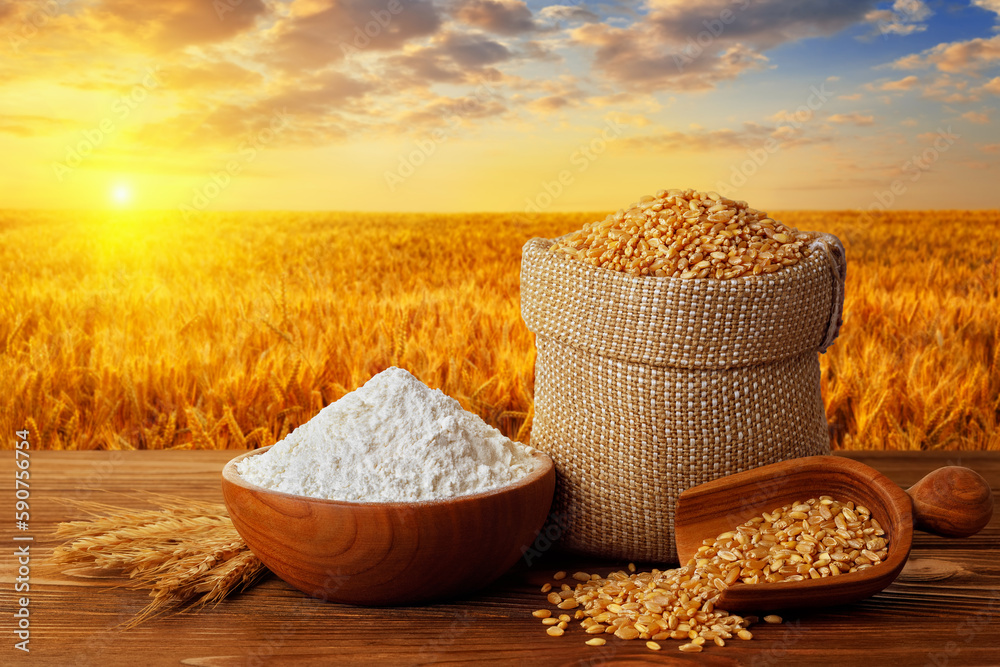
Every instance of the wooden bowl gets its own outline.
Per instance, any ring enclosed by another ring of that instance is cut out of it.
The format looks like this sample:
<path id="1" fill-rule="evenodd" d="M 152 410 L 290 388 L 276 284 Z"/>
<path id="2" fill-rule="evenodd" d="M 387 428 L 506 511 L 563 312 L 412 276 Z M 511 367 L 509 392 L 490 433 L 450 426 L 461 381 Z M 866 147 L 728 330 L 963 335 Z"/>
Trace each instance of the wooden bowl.
<path id="1" fill-rule="evenodd" d="M 975 534 L 989 522 L 994 507 L 990 486 L 980 475 L 966 468 L 951 466 L 934 470 L 906 491 L 876 470 L 860 462 L 838 456 L 815 456 L 788 460 L 725 477 L 686 490 L 679 496 L 675 513 L 675 540 L 681 563 L 686 563 L 706 538 L 710 539 L 768 510 L 824 494 L 840 500 L 852 500 L 867 507 L 886 532 L 888 556 L 881 564 L 859 572 L 803 581 L 731 586 L 720 594 L 715 608 L 736 612 L 821 607 L 854 602 L 876 594 L 894 581 L 904 566 L 909 555 L 914 527 L 943 536 L 962 537 Z"/>
<path id="2" fill-rule="evenodd" d="M 222 486 L 225 502 L 234 525 L 253 553 L 275 574 L 308 595 L 328 601 L 373 606 L 403 605 L 465 595 L 494 581 L 521 557 L 523 548 L 531 545 L 549 513 L 555 487 L 555 470 L 551 459 L 542 452 L 534 452 L 535 467 L 524 479 L 500 489 L 449 499 L 418 502 L 376 503 L 337 501 L 294 495 L 263 488 L 242 480 L 235 465 L 246 457 L 259 455 L 270 448 L 265 447 L 233 458 L 222 471 Z"/>

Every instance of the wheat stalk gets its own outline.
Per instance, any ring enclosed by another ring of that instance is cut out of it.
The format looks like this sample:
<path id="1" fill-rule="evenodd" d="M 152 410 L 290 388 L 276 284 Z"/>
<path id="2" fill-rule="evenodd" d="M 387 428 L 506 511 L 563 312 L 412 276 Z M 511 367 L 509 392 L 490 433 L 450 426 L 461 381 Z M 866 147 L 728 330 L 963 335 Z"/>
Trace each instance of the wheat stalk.
<path id="1" fill-rule="evenodd" d="M 66 541 L 54 550 L 51 563 L 61 565 L 89 565 L 102 569 L 118 571 L 129 580 L 123 585 L 135 589 L 148 589 L 152 601 L 123 627 L 131 628 L 165 613 L 198 608 L 211 603 L 216 604 L 238 590 L 244 590 L 258 581 L 267 568 L 248 548 L 234 527 L 224 505 L 203 502 L 175 496 L 147 493 L 142 498 L 159 503 L 161 510 L 134 510 L 101 503 L 68 499 L 64 501 L 92 515 L 92 519 L 59 523 L 55 534 Z"/>

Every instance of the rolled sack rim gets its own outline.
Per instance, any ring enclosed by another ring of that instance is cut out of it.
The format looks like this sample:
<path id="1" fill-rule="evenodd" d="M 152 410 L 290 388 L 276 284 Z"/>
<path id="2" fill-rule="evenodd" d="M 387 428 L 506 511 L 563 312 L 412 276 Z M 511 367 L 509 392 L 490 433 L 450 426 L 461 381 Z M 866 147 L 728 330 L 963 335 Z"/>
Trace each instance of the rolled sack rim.
<path id="1" fill-rule="evenodd" d="M 531 238 L 523 247 L 520 278 L 522 318 L 533 334 L 626 362 L 691 369 L 725 369 L 773 362 L 810 352 L 824 352 L 838 335 L 842 319 L 846 263 L 844 249 L 837 236 L 815 232 L 809 257 L 776 273 L 728 280 L 638 276 L 594 266 L 548 251 L 557 239 Z"/>

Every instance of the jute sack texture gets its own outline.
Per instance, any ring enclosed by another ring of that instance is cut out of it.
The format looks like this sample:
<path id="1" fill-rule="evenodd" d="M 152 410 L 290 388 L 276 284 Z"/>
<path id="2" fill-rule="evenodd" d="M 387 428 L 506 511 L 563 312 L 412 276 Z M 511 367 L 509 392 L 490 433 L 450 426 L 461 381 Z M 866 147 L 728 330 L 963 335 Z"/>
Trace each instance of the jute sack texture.
<path id="1" fill-rule="evenodd" d="M 559 472 L 554 510 L 563 528 L 563 544 L 577 551 L 608 558 L 675 563 L 673 532 L 675 500 L 684 489 L 726 475 L 791 458 L 829 453 L 829 435 L 820 388 L 819 353 L 832 343 L 840 327 L 846 266 L 843 245 L 832 235 L 816 234 L 808 257 L 775 273 L 732 280 L 635 277 L 548 252 L 554 241 L 536 238 L 524 245 L 521 272 L 521 316 L 536 337 L 535 390 L 531 445 L 551 455 Z"/>

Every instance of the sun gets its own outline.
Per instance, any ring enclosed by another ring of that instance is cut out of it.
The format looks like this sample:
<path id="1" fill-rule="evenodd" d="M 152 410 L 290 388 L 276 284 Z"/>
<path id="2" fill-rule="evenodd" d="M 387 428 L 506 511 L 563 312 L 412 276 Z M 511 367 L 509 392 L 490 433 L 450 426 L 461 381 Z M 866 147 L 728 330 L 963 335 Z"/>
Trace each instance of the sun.
<path id="1" fill-rule="evenodd" d="M 131 187 L 129 185 L 122 183 L 118 183 L 113 186 L 110 193 L 111 200 L 117 207 L 124 207 L 130 204 L 132 200 L 133 194 Z"/>

